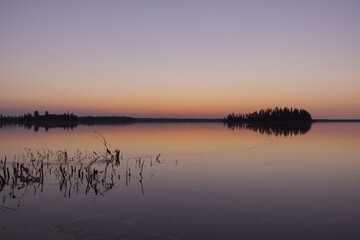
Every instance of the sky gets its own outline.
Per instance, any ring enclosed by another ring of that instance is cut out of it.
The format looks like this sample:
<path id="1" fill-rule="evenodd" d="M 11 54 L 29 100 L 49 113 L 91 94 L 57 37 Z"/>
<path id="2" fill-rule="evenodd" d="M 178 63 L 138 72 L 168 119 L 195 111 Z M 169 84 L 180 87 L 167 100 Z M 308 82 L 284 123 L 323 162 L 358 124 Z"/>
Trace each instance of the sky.
<path id="1" fill-rule="evenodd" d="M 286 107 L 304 108 L 310 112 L 314 118 L 360 118 L 360 0 L 307 0 L 211 1 L 136 0 L 122 1 L 50 1 L 25 1 L 0 0 L 0 113 L 4 115 L 17 115 L 38 110 L 42 113 L 47 110 L 51 113 L 73 112 L 78 115 L 123 115 L 137 117 L 222 117 L 232 112 L 246 113 L 263 108 Z"/>

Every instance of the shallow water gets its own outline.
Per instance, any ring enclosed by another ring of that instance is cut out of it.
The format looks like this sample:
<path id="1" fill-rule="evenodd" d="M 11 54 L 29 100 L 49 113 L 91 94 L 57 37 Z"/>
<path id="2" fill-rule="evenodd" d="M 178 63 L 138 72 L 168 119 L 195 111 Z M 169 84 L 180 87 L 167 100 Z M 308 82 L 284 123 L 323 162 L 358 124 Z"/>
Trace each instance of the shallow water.
<path id="1" fill-rule="evenodd" d="M 32 164 L 30 150 L 36 159 L 40 159 L 37 153 L 53 152 L 54 156 L 44 161 L 44 184 L 28 182 L 14 186 L 10 179 L 0 193 L 0 236 L 10 240 L 24 237 L 31 239 L 247 239 L 360 239 L 360 123 L 314 123 L 310 130 L 301 134 L 284 135 L 264 134 L 252 129 L 228 128 L 220 123 L 175 123 L 170 124 L 137 124 L 117 126 L 79 126 L 72 130 L 54 129 L 34 131 L 18 127 L 0 127 L 0 159 L 7 157 L 7 166 L 11 166 L 12 162 L 26 163 L 30 170 Z M 102 161 L 104 157 L 111 160 L 109 156 L 104 155 L 91 165 L 88 172 L 84 170 L 88 162 L 75 157 L 80 152 L 89 156 L 95 152 L 102 154 L 105 150 L 98 133 L 104 136 L 109 150 L 119 149 L 121 153 L 120 165 Z M 89 187 L 86 174 L 90 175 L 95 168 L 98 172 L 97 184 Z M 68 162 L 55 158 L 66 151 Z M 77 177 L 82 162 L 84 177 Z M 67 170 L 64 176 L 59 170 L 60 166 Z M 77 167 L 72 176 L 70 166 Z"/>

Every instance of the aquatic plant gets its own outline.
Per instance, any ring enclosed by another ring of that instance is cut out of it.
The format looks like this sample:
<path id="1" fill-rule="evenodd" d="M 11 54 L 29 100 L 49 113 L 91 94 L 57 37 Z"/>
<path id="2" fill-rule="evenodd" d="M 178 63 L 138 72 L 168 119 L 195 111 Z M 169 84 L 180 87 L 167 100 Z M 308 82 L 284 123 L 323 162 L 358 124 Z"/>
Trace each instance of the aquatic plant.
<path id="1" fill-rule="evenodd" d="M 127 187 L 130 182 L 132 177 L 132 172 L 138 171 L 138 177 L 134 176 L 140 183 L 142 194 L 144 194 L 143 180 L 144 170 L 146 166 L 145 162 L 149 161 L 150 168 L 161 163 L 158 154 L 154 163 L 153 157 L 124 158 L 119 149 L 111 150 L 108 145 L 106 140 L 100 133 L 96 133 L 96 138 L 104 145 L 104 151 L 84 151 L 76 150 L 74 154 L 69 154 L 68 150 L 59 150 L 53 151 L 46 148 L 39 150 L 33 150 L 26 148 L 24 152 L 15 157 L 11 163 L 6 157 L 0 160 L 0 193 L 3 193 L 3 205 L 10 199 L 18 201 L 18 207 L 22 199 L 27 196 L 32 190 L 35 194 L 42 191 L 45 184 L 57 181 L 60 191 L 64 197 L 70 197 L 74 195 L 82 194 L 89 195 L 91 192 L 97 196 L 102 196 L 113 189 L 115 185 L 120 183 L 123 178 Z"/>

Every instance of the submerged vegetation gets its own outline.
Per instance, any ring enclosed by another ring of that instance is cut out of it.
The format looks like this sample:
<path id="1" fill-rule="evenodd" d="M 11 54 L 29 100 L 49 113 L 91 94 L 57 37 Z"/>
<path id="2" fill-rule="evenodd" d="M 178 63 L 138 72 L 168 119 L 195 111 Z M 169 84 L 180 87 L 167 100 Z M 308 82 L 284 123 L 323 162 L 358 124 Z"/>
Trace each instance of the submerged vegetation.
<path id="1" fill-rule="evenodd" d="M 143 184 L 143 174 L 145 166 L 153 167 L 164 162 L 160 158 L 160 154 L 153 157 L 148 157 L 124 158 L 122 153 L 119 149 L 110 150 L 104 137 L 100 134 L 96 132 L 96 137 L 104 146 L 104 151 L 100 152 L 92 151 L 83 151 L 77 150 L 72 156 L 65 150 L 52 151 L 48 149 L 37 150 L 33 151 L 27 148 L 20 156 L 15 156 L 11 163 L 6 157 L 0 160 L 0 193 L 3 193 L 2 201 L 4 206 L 7 201 L 17 201 L 18 207 L 23 199 L 31 192 L 35 194 L 44 190 L 44 185 L 58 183 L 60 191 L 64 197 L 70 197 L 74 195 L 84 194 L 87 195 L 92 193 L 97 196 L 101 196 L 112 190 L 117 182 L 123 181 L 126 186 L 130 184 L 131 179 L 137 179 L 140 184 L 140 191 L 145 195 Z"/>
<path id="2" fill-rule="evenodd" d="M 312 122 L 312 118 L 310 113 L 304 109 L 290 108 L 286 108 L 288 107 L 282 108 L 277 107 L 273 109 L 269 108 L 265 110 L 261 109 L 260 111 L 256 111 L 252 113 L 242 114 L 241 113 L 237 114 L 233 113 L 228 115 L 223 121 L 227 123 L 235 123 L 258 122 Z"/>

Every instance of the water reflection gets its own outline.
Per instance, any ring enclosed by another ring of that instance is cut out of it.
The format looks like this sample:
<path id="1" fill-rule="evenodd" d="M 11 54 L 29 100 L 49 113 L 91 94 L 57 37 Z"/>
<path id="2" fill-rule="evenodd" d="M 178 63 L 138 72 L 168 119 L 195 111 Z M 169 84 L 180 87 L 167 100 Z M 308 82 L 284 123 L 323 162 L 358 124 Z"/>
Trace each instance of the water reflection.
<path id="1" fill-rule="evenodd" d="M 263 123 L 259 124 L 253 123 L 224 123 L 228 128 L 232 130 L 248 130 L 263 134 L 278 136 L 292 136 L 301 135 L 305 134 L 309 132 L 311 128 L 311 123 Z M 67 131 L 76 129 L 79 125 L 92 126 L 120 126 L 132 124 L 137 124 L 135 123 L 100 123 L 96 122 L 96 123 L 77 124 L 77 123 L 70 124 L 66 123 L 62 124 L 35 124 L 29 123 L 21 124 L 17 123 L 11 124 L 0 124 L 0 128 L 7 127 L 5 128 L 14 127 L 23 127 L 28 130 L 33 130 L 36 132 L 43 128 L 47 133 L 51 129 L 62 129 Z"/>
<path id="2" fill-rule="evenodd" d="M 103 126 L 99 127 L 79 126 L 72 131 L 53 129 L 49 132 L 41 131 L 37 133 L 19 128 L 0 129 L 0 171 L 1 179 L 0 206 L 0 236 L 5 239 L 115 239 L 262 239 L 264 235 L 274 239 L 311 239 L 315 236 L 320 239 L 343 239 L 349 236 L 354 239 L 359 239 L 360 206 L 359 157 L 360 124 L 314 123 L 308 134 L 292 138 L 261 135 L 253 131 L 234 132 L 219 123 L 199 124 L 143 124 L 124 126 Z M 107 140 L 108 152 L 101 137 L 95 138 L 94 131 L 100 132 Z M 77 231 L 76 235 L 71 235 L 66 238 L 61 234 Z M 42 232 L 54 234 L 46 238 Z M 53 152 L 47 149 L 67 149 Z M 121 152 L 116 153 L 115 148 L 120 146 Z M 24 146 L 33 149 L 24 151 Z M 4 155 L 8 156 L 6 165 Z M 166 157 L 165 164 L 162 156 Z"/>
<path id="3" fill-rule="evenodd" d="M 228 128 L 234 131 L 235 130 L 249 130 L 257 132 L 257 133 L 278 136 L 286 136 L 284 137 L 291 136 L 302 135 L 307 133 L 310 131 L 311 127 L 311 123 L 265 123 L 261 124 L 245 123 L 229 123 L 225 124 Z"/>
<path id="4" fill-rule="evenodd" d="M 78 124 L 76 123 L 64 123 L 58 124 L 60 123 L 47 124 L 35 123 L 37 124 L 31 123 L 0 123 L 0 128 L 8 128 L 15 127 L 13 128 L 22 127 L 27 130 L 34 130 L 32 131 L 37 132 L 41 129 L 44 129 L 47 133 L 49 130 L 50 129 L 59 129 L 68 130 L 66 131 L 72 130 L 78 126 Z"/>
<path id="5" fill-rule="evenodd" d="M 68 123 L 67 122 L 63 123 L 56 123 L 58 122 L 50 123 L 30 123 L 32 122 L 26 123 L 0 123 L 0 128 L 18 127 L 22 127 L 27 130 L 34 130 L 32 131 L 37 132 L 42 129 L 43 129 L 47 132 L 51 129 L 62 129 L 67 131 L 72 130 L 76 128 L 81 125 L 86 126 L 115 126 L 133 124 L 133 122 L 120 122 L 116 123 L 107 121 L 103 122 L 97 121 L 87 121 L 89 122 L 78 123 L 74 122 Z"/>

